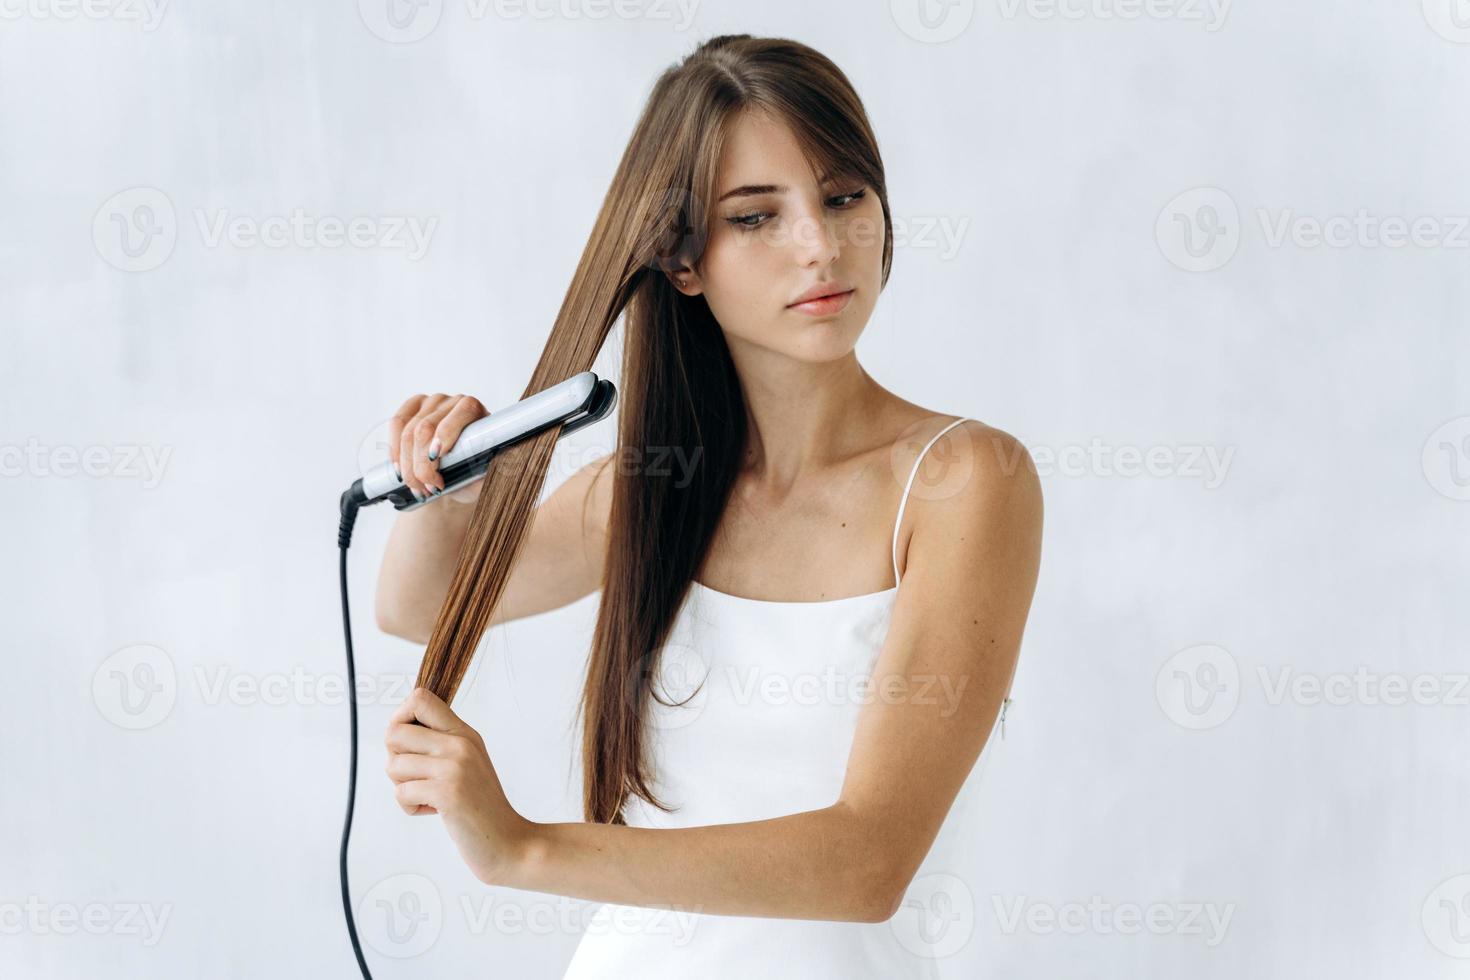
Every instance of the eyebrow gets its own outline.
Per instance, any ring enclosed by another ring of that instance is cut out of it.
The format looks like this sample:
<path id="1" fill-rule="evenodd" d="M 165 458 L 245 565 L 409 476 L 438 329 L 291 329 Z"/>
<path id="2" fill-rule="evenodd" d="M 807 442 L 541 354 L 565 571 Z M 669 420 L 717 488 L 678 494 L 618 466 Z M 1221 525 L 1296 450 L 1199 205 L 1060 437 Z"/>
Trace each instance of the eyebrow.
<path id="1" fill-rule="evenodd" d="M 788 189 L 785 185 L 763 184 L 748 184 L 737 187 L 726 192 L 717 199 L 717 204 L 734 197 L 754 196 L 763 194 L 778 193 L 785 193 Z M 820 180 L 820 185 L 825 185 L 837 178 L 833 175 L 826 175 Z"/>

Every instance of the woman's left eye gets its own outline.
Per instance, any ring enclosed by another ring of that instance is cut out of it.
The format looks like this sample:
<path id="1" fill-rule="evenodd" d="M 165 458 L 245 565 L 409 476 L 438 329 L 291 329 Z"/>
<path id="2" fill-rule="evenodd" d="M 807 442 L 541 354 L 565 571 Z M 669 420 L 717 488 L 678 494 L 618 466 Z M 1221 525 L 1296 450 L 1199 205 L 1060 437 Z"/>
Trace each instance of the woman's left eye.
<path id="1" fill-rule="evenodd" d="M 841 195 L 830 200 L 850 199 L 855 200 L 860 199 L 866 196 L 866 190 L 861 188 L 856 191 Z"/>

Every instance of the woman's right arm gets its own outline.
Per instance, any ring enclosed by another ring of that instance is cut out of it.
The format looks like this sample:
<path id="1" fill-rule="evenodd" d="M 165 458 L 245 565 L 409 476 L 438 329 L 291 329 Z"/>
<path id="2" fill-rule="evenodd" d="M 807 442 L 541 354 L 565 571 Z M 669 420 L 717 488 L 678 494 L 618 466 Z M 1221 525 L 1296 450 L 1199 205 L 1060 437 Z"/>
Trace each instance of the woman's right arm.
<path id="1" fill-rule="evenodd" d="M 526 540 L 491 620 L 492 625 L 555 609 L 591 593 L 600 586 L 612 489 L 607 455 L 580 468 L 534 510 Z M 482 480 L 431 504 L 397 516 L 391 530 L 378 581 L 375 610 L 378 627 L 387 633 L 425 644 L 446 598 Z M 435 438 L 439 439 L 438 458 L 451 449 L 462 428 L 487 414 L 473 397 L 416 396 L 405 403 L 390 423 L 390 457 L 415 493 L 443 487 L 443 479 L 426 453 Z"/>

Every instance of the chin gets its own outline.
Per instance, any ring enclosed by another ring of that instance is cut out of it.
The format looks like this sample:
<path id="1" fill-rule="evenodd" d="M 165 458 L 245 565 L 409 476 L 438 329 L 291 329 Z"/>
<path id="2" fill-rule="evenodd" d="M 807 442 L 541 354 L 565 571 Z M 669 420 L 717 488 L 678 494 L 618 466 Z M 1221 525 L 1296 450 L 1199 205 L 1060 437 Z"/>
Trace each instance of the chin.
<path id="1" fill-rule="evenodd" d="M 788 338 L 788 342 L 783 345 L 789 355 L 796 359 L 812 363 L 824 363 L 841 359 L 851 354 L 861 333 L 861 327 L 854 328 L 842 317 L 835 319 L 811 322 L 805 325 L 794 338 Z"/>
<path id="2" fill-rule="evenodd" d="M 851 354 L 866 324 L 866 313 L 860 321 L 851 308 L 833 317 L 818 319 L 788 311 L 780 330 L 773 334 L 765 327 L 757 332 L 747 332 L 722 326 L 728 343 L 740 343 L 775 353 L 798 361 L 817 364 L 839 360 Z"/>

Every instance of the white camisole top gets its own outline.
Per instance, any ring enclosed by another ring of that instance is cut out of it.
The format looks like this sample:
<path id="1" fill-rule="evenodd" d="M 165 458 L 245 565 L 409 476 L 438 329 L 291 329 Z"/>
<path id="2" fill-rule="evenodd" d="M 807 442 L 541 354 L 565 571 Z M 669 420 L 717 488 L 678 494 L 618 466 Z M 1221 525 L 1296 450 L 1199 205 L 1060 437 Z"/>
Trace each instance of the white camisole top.
<path id="1" fill-rule="evenodd" d="M 669 814 L 633 796 L 623 813 L 630 827 L 677 828 L 761 820 L 831 806 L 839 798 L 860 709 L 876 695 L 866 684 L 887 632 L 897 585 L 882 591 L 823 601 L 775 601 L 737 597 L 694 582 L 662 652 L 656 688 L 673 707 L 650 701 L 646 725 L 655 797 L 676 809 Z M 939 977 L 936 960 L 947 954 L 944 932 L 953 914 L 954 845 L 965 830 L 964 816 L 996 739 L 992 736 L 970 774 L 896 915 L 884 923 L 864 923 L 701 914 L 603 903 L 595 909 L 562 980 L 929 980 Z M 893 560 L 896 583 L 898 531 L 911 486 L 929 448 L 962 418 L 941 429 L 920 452 L 905 487 L 894 526 Z M 1003 730 L 1004 708 L 996 724 Z"/>

